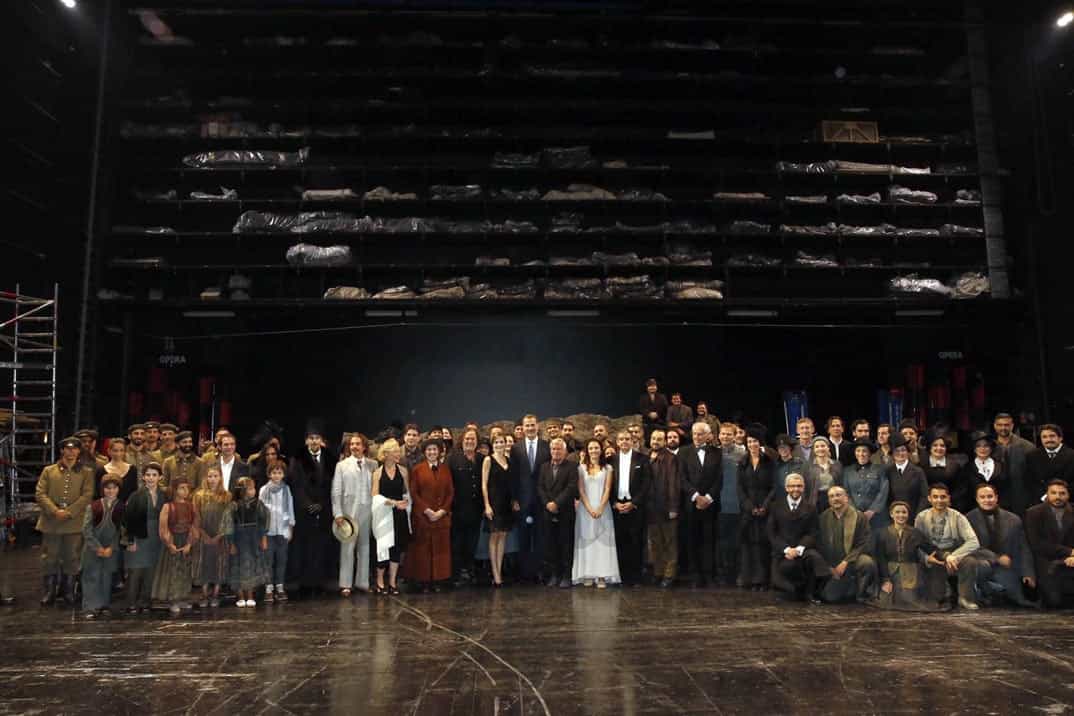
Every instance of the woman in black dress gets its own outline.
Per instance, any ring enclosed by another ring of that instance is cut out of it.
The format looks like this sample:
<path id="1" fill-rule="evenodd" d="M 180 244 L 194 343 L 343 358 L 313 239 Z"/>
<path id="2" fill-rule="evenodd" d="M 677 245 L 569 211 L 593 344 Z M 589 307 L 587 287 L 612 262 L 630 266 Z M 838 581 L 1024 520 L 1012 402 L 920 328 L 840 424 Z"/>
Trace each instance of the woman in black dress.
<path id="1" fill-rule="evenodd" d="M 975 497 L 977 484 L 985 483 L 990 484 L 996 489 L 999 496 L 999 506 L 1006 510 L 1011 510 L 1009 477 L 1005 463 L 994 455 L 995 439 L 990 433 L 978 431 L 971 434 L 970 439 L 973 455 L 961 469 L 958 478 L 960 490 L 958 496 L 953 491 L 951 497 L 953 507 L 965 514 L 976 507 Z"/>
<path id="2" fill-rule="evenodd" d="M 492 442 L 492 455 L 484 459 L 482 467 L 482 490 L 485 507 L 485 517 L 490 522 L 489 556 L 494 587 L 503 587 L 502 565 L 508 533 L 513 528 L 515 519 L 514 512 L 520 508 L 513 495 L 512 473 L 507 450 L 507 441 L 503 435 L 497 435 Z"/>
<path id="3" fill-rule="evenodd" d="M 373 496 L 380 495 L 392 503 L 394 545 L 389 549 L 389 560 L 377 563 L 376 578 L 376 594 L 398 595 L 397 578 L 399 567 L 409 543 L 410 530 L 407 510 L 409 505 L 408 499 L 409 491 L 408 473 L 405 467 L 399 463 L 402 453 L 400 445 L 393 439 L 388 439 L 379 448 L 378 457 L 383 464 L 373 472 L 371 493 Z M 389 575 L 388 587 L 384 586 L 384 575 L 387 568 Z M 372 548 L 376 554 L 375 543 Z"/>
<path id="4" fill-rule="evenodd" d="M 749 430 L 746 441 L 747 455 L 738 467 L 737 479 L 740 508 L 739 542 L 740 546 L 740 570 L 739 581 L 745 589 L 763 590 L 768 586 L 771 555 L 766 529 L 769 505 L 773 495 L 776 467 L 765 453 L 761 441 L 764 435 L 757 431 Z"/>

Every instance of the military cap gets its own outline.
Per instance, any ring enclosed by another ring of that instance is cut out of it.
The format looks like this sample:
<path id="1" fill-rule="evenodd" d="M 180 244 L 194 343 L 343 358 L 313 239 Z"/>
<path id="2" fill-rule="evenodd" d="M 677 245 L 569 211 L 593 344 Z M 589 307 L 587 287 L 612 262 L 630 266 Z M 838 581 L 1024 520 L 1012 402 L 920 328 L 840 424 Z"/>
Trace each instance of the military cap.
<path id="1" fill-rule="evenodd" d="M 96 430 L 88 428 L 83 428 L 74 433 L 74 437 L 81 438 L 89 438 L 95 441 L 99 439 L 99 434 Z"/>
<path id="2" fill-rule="evenodd" d="M 62 439 L 60 443 L 61 448 L 72 447 L 79 448 L 81 451 L 82 445 L 81 441 L 78 437 L 70 436 Z"/>

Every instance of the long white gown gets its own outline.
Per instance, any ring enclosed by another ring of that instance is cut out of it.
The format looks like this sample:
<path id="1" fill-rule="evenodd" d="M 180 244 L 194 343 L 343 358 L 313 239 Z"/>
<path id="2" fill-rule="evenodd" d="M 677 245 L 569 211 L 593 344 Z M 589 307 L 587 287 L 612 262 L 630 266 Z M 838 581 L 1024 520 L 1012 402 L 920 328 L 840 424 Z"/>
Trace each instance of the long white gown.
<path id="1" fill-rule="evenodd" d="M 613 521 L 610 504 L 606 506 L 598 519 L 593 519 L 582 503 L 578 504 L 575 526 L 575 547 L 572 580 L 575 585 L 587 580 L 602 578 L 608 583 L 619 583 L 620 579 Z M 585 493 L 590 504 L 595 506 L 602 501 L 606 481 L 613 470 L 607 465 L 597 475 L 589 475 L 585 467 L 580 465 L 578 469 L 584 483 Z"/>

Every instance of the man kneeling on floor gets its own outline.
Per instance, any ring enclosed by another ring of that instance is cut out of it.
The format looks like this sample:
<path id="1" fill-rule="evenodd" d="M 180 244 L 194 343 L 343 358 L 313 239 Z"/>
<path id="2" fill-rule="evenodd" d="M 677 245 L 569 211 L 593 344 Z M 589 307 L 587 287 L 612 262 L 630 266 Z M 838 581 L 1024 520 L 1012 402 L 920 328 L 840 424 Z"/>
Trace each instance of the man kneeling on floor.
<path id="1" fill-rule="evenodd" d="M 961 608 L 969 610 L 979 609 L 975 597 L 975 584 L 977 580 L 978 561 L 973 555 L 980 546 L 975 532 L 965 516 L 950 507 L 950 495 L 948 487 L 943 482 L 936 482 L 930 488 L 928 498 L 931 508 L 918 513 L 914 526 L 927 537 L 932 546 L 932 550 L 927 559 L 925 572 L 929 599 L 938 603 L 949 598 L 950 588 L 948 582 L 949 577 L 957 575 L 958 589 L 958 603 Z"/>
<path id="2" fill-rule="evenodd" d="M 820 587 L 818 595 L 821 600 L 830 603 L 848 601 L 854 599 L 863 603 L 876 599 L 877 587 L 877 566 L 870 554 L 872 541 L 868 520 L 849 504 L 847 491 L 841 486 L 832 486 L 828 491 L 829 508 L 820 514 L 817 550 L 825 561 L 825 569 L 816 575 Z"/>

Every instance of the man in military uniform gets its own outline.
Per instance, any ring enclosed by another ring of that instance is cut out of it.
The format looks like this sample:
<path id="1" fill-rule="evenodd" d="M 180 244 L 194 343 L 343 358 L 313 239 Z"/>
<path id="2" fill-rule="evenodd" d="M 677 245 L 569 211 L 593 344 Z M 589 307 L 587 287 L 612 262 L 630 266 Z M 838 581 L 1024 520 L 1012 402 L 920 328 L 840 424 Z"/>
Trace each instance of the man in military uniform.
<path id="1" fill-rule="evenodd" d="M 146 448 L 146 429 L 145 424 L 137 423 L 130 426 L 128 430 L 128 438 L 129 440 L 125 458 L 126 462 L 135 466 L 139 480 L 141 479 L 142 473 L 144 466 L 153 460 L 151 451 Z"/>
<path id="2" fill-rule="evenodd" d="M 99 438 L 99 434 L 95 429 L 83 428 L 73 435 L 80 440 L 82 449 L 80 460 L 90 466 L 96 468 L 102 466 L 108 462 L 108 458 L 98 453 L 97 448 L 97 443 Z"/>
<path id="3" fill-rule="evenodd" d="M 161 431 L 161 426 L 159 422 L 155 421 L 148 421 L 144 423 L 145 429 L 145 449 L 151 453 L 159 449 L 160 445 Z"/>
<path id="4" fill-rule="evenodd" d="M 162 488 L 168 488 L 177 477 L 187 479 L 192 486 L 195 482 L 200 460 L 195 453 L 192 432 L 183 430 L 177 433 L 176 438 L 178 449 L 175 454 L 167 458 L 163 464 L 163 476 L 161 482 Z"/>
<path id="5" fill-rule="evenodd" d="M 178 428 L 174 424 L 168 423 L 162 423 L 159 428 L 160 434 L 160 443 L 158 448 L 153 452 L 152 456 L 155 461 L 163 464 L 165 460 L 175 454 L 178 450 L 176 443 L 176 435 Z"/>
<path id="6" fill-rule="evenodd" d="M 54 602 L 59 587 L 63 597 L 71 606 L 75 603 L 75 577 L 79 570 L 84 514 L 93 497 L 95 468 L 81 462 L 82 441 L 73 436 L 61 440 L 61 460 L 44 468 L 36 486 L 36 500 L 42 512 L 35 528 L 42 533 L 41 555 L 43 568 L 44 594 L 40 604 L 47 606 Z"/>

